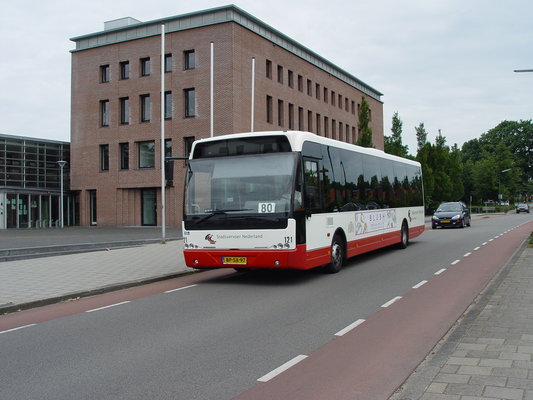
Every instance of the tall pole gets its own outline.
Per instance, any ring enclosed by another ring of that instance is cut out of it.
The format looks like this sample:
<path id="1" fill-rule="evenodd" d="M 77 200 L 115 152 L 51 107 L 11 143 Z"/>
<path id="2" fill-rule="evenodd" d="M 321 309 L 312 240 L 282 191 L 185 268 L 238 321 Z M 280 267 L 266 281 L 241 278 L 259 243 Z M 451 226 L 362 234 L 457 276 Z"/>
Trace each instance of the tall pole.
<path id="1" fill-rule="evenodd" d="M 66 161 L 62 160 L 61 160 L 57 162 L 59 164 L 60 168 L 60 181 L 61 179 L 60 186 L 60 224 L 61 228 L 64 228 L 64 199 L 63 201 L 64 195 L 64 178 L 63 171 L 65 164 L 66 166 Z"/>
<path id="2" fill-rule="evenodd" d="M 255 57 L 252 57 L 252 72 L 251 93 L 251 126 L 250 131 L 254 133 L 254 111 L 255 103 L 254 105 L 255 95 Z"/>
<path id="3" fill-rule="evenodd" d="M 214 44 L 212 40 L 210 43 L 210 137 L 214 137 Z"/>
<path id="4" fill-rule="evenodd" d="M 164 245 L 166 241 L 166 224 L 165 195 L 165 122 L 165 51 L 165 26 L 163 23 L 161 26 L 161 108 L 161 158 L 161 222 L 162 230 L 161 234 L 162 236 L 161 241 Z"/>

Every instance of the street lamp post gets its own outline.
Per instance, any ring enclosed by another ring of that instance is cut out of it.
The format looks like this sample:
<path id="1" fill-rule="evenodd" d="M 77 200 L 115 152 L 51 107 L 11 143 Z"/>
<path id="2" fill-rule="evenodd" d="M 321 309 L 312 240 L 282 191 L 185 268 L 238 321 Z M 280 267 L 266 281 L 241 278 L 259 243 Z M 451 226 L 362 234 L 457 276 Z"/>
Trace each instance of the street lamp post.
<path id="1" fill-rule="evenodd" d="M 57 161 L 60 167 L 60 181 L 61 179 L 60 186 L 60 223 L 62 229 L 64 226 L 64 208 L 63 197 L 64 193 L 63 178 L 63 169 L 67 162 L 63 160 Z"/>
<path id="2" fill-rule="evenodd" d="M 502 197 L 501 190 L 501 174 L 504 173 L 511 171 L 511 168 L 506 169 L 502 170 L 501 170 L 498 177 L 499 178 L 498 187 L 498 199 L 501 204 Z"/>

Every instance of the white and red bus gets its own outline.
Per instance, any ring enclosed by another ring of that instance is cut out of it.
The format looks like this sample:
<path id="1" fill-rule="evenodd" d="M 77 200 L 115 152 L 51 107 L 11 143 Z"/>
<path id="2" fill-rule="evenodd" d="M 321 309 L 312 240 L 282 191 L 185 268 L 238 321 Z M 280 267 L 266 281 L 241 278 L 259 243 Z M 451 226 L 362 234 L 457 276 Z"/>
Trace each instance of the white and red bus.
<path id="1" fill-rule="evenodd" d="M 348 258 L 383 247 L 397 244 L 402 248 L 406 247 L 410 238 L 420 235 L 424 229 L 423 187 L 420 163 L 394 156 L 372 148 L 364 148 L 305 132 L 288 131 L 233 134 L 198 140 L 193 144 L 187 165 L 183 221 L 184 255 L 187 266 L 195 268 L 231 267 L 240 270 L 259 268 L 286 269 L 309 269 L 323 265 L 328 272 L 338 272 Z"/>

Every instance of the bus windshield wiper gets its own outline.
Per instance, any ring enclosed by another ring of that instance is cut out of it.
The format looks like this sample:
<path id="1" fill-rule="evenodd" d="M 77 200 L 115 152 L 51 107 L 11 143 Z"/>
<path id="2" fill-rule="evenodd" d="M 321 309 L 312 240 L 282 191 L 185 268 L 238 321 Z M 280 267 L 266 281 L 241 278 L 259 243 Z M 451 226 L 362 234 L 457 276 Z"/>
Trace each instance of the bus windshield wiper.
<path id="1" fill-rule="evenodd" d="M 219 215 L 226 214 L 229 212 L 248 211 L 252 210 L 250 209 L 225 209 L 221 210 L 216 210 L 205 216 L 194 222 L 197 224 L 209 219 L 215 215 Z"/>

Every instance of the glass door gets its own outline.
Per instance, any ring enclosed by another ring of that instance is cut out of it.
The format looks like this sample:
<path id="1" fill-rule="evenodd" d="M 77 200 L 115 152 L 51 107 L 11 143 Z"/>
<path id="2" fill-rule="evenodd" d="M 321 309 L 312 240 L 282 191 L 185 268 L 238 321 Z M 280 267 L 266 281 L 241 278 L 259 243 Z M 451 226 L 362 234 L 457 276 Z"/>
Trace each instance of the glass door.
<path id="1" fill-rule="evenodd" d="M 142 220 L 141 222 L 143 226 L 155 226 L 157 223 L 157 206 L 156 189 L 142 189 L 142 200 L 141 205 L 142 211 Z"/>
<path id="2" fill-rule="evenodd" d="M 97 225 L 97 203 L 96 190 L 89 190 L 90 214 L 90 225 Z"/>

